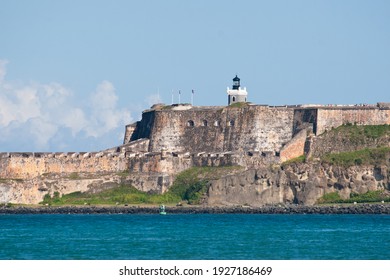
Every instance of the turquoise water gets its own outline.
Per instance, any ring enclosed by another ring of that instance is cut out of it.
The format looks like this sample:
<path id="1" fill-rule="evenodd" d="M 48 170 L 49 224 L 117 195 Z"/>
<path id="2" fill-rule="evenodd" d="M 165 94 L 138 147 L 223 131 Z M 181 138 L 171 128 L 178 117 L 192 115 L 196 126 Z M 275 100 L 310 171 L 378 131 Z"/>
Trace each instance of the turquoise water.
<path id="1" fill-rule="evenodd" d="M 390 215 L 278 215 L 202 214 L 192 215 L 179 214 L 162 216 L 156 215 L 0 215 L 0 259 L 24 259 L 33 260 L 62 259 L 197 259 L 297 259 L 390 259 Z"/>

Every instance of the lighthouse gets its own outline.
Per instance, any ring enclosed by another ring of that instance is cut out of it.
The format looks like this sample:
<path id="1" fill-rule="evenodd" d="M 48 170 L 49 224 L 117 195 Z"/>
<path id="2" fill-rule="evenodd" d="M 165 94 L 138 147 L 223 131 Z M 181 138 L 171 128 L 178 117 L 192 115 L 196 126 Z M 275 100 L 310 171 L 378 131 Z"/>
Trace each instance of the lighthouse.
<path id="1" fill-rule="evenodd" d="M 239 102 L 247 102 L 247 94 L 246 87 L 242 88 L 241 89 L 240 82 L 240 78 L 236 75 L 233 79 L 233 85 L 232 89 L 227 88 L 228 100 L 228 105 L 233 104 Z"/>

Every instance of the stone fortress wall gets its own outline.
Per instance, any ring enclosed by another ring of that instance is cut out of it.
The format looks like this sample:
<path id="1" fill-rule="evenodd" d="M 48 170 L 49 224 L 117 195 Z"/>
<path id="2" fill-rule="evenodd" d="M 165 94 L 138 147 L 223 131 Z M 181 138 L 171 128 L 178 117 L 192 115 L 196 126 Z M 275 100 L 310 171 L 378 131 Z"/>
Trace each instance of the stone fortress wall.
<path id="1" fill-rule="evenodd" d="M 118 153 L 34 153 L 0 153 L 0 178 L 25 179 L 32 178 L 51 173 L 62 174 L 84 172 L 84 173 L 119 172 L 127 169 L 127 159 L 125 159 L 124 154 Z"/>
<path id="2" fill-rule="evenodd" d="M 271 163 L 279 163 L 303 154 L 309 138 L 346 123 L 354 123 L 362 125 L 375 124 L 390 124 L 390 108 L 385 106 L 338 107 L 311 107 L 307 108 L 294 106 L 275 107 L 254 105 L 241 108 L 219 107 L 201 107 L 179 106 L 175 109 L 156 109 L 145 111 L 140 122 L 126 127 L 125 144 L 108 150 L 99 152 L 77 153 L 0 153 L 0 178 L 31 178 L 47 173 L 65 173 L 82 172 L 89 173 L 130 171 L 143 173 L 152 172 L 174 174 L 193 166 L 241 165 L 249 168 Z"/>
<path id="3" fill-rule="evenodd" d="M 144 138 L 150 139 L 148 151 L 153 153 L 163 151 L 197 153 L 201 152 L 212 153 L 231 152 L 245 155 L 249 151 L 275 154 L 281 156 L 280 160 L 284 161 L 303 154 L 306 138 L 312 135 L 319 135 L 326 131 L 344 124 L 373 125 L 390 124 L 390 105 L 386 103 L 378 103 L 377 105 L 353 106 L 274 106 L 250 105 L 239 108 L 231 107 L 209 107 L 173 106 L 152 109 L 144 112 L 141 121 L 126 127 L 125 143 Z"/>
<path id="4" fill-rule="evenodd" d="M 293 130 L 291 123 L 294 115 L 293 109 L 264 106 L 247 106 L 242 108 L 220 107 L 194 107 L 183 110 L 166 109 L 145 111 L 141 121 L 132 126 L 127 132 L 125 138 L 133 140 L 144 138 L 150 138 L 149 152 L 157 152 L 163 150 L 194 153 L 201 152 L 216 153 L 232 151 L 273 151 L 278 150 L 292 138 Z"/>
<path id="5" fill-rule="evenodd" d="M 242 165 L 246 170 L 282 162 L 301 155 L 310 150 L 310 139 L 334 127 L 349 123 L 363 125 L 390 124 L 390 104 L 377 103 L 379 105 L 365 106 L 277 106 L 252 105 L 219 107 L 193 107 L 188 105 L 156 106 L 149 110 L 143 112 L 142 119 L 136 123 L 126 126 L 124 144 L 105 151 L 86 153 L 0 153 L 0 179 L 29 179 L 49 173 L 59 174 L 80 173 L 117 173 L 127 171 L 130 182 L 140 190 L 163 192 L 172 184 L 175 175 L 179 172 L 194 166 L 215 166 Z"/>

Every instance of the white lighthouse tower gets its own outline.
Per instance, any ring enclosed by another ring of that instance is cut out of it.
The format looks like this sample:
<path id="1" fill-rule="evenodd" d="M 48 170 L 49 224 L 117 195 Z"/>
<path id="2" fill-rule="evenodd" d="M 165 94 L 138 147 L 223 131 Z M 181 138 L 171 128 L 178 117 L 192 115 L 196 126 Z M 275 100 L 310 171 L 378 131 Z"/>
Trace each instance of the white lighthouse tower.
<path id="1" fill-rule="evenodd" d="M 232 89 L 227 88 L 228 100 L 228 105 L 239 102 L 247 102 L 247 94 L 246 87 L 243 88 L 243 90 L 240 86 L 240 78 L 237 77 L 237 74 L 234 79 L 233 77 L 233 85 Z"/>

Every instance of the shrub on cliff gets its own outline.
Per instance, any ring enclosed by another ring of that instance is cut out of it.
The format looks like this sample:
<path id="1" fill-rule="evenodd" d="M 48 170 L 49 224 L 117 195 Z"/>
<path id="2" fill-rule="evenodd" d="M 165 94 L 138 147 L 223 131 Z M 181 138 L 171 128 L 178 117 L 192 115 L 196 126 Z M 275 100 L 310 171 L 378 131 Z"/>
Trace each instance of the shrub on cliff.
<path id="1" fill-rule="evenodd" d="M 202 180 L 200 177 L 204 176 L 207 171 L 201 168 L 191 168 L 182 172 L 177 176 L 173 184 L 170 188 L 168 192 L 169 193 L 179 196 L 183 200 L 187 200 L 190 204 L 197 203 L 201 197 L 202 193 L 206 192 L 207 190 L 206 188 L 208 180 L 204 178 Z"/>
<path id="2" fill-rule="evenodd" d="M 225 166 L 223 167 L 194 167 L 186 170 L 178 174 L 173 184 L 167 193 L 170 193 L 179 196 L 183 200 L 187 200 L 191 204 L 198 204 L 203 196 L 207 191 L 208 185 L 208 181 L 212 179 L 217 179 L 227 174 L 242 169 L 238 166 Z"/>

